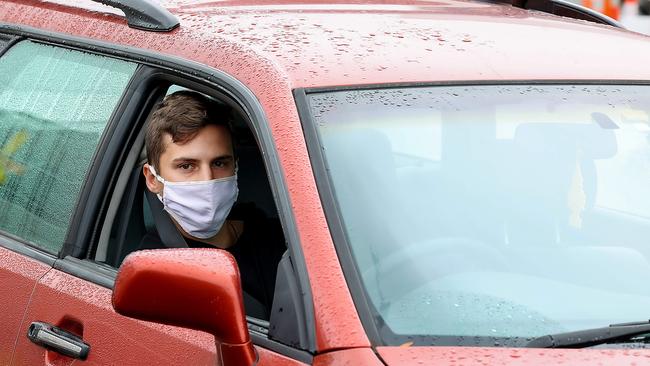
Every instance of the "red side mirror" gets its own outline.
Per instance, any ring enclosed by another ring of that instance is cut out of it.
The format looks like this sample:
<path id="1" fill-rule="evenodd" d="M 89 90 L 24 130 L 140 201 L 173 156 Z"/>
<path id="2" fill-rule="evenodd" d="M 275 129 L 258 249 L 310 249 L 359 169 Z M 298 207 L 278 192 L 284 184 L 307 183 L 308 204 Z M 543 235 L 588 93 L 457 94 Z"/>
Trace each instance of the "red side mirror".
<path id="1" fill-rule="evenodd" d="M 228 252 L 216 249 L 160 249 L 134 252 L 125 259 L 118 273 L 113 292 L 112 300 L 115 311 L 128 317 L 209 332 L 214 335 L 217 343 L 217 353 L 221 355 L 224 365 L 253 365 L 256 361 L 256 355 L 247 328 L 238 268 L 235 260 Z"/>

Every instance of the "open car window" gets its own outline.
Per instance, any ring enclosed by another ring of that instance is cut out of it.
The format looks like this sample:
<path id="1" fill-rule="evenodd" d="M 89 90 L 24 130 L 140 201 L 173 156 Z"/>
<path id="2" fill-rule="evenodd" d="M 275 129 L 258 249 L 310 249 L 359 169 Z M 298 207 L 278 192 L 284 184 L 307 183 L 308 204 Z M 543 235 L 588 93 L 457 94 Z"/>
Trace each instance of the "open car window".
<path id="1" fill-rule="evenodd" d="M 237 175 L 238 196 L 235 204 L 230 212 L 229 219 L 242 220 L 244 224 L 244 231 L 235 245 L 228 249 L 238 262 L 244 290 L 244 298 L 248 316 L 269 321 L 273 297 L 273 285 L 275 281 L 275 271 L 282 254 L 286 249 L 282 229 L 264 165 L 257 143 L 240 113 L 223 101 L 215 99 L 214 102 L 223 106 L 223 118 L 230 120 L 238 168 Z M 128 254 L 136 250 L 176 247 L 211 247 L 207 244 L 198 242 L 182 236 L 158 197 L 147 190 L 143 173 L 143 165 L 149 162 L 145 149 L 144 132 L 142 128 L 128 154 L 119 174 L 97 248 L 94 260 L 118 268 Z M 168 89 L 166 95 L 179 91 L 190 90 L 178 85 L 171 85 Z M 259 232 L 274 234 L 264 237 L 249 234 Z M 264 327 L 268 328 L 268 323 L 259 323 Z M 269 256 L 262 255 L 269 249 Z"/>

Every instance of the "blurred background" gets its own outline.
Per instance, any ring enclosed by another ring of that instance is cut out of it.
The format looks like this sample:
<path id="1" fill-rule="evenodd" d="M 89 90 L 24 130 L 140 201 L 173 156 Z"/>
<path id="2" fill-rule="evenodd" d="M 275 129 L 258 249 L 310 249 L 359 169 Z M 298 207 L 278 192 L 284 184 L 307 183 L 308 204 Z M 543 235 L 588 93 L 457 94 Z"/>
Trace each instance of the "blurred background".
<path id="1" fill-rule="evenodd" d="M 629 30 L 648 35 L 650 35 L 650 0 L 570 0 L 570 1 L 587 7 L 604 14 L 618 21 Z"/>

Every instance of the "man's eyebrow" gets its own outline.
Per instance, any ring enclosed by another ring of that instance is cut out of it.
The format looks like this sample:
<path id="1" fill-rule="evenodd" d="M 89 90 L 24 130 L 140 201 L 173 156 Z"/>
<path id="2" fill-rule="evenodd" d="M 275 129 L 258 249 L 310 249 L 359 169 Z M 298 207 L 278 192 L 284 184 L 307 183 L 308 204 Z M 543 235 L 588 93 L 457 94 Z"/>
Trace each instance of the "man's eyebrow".
<path id="1" fill-rule="evenodd" d="M 212 160 L 230 160 L 234 159 L 233 155 L 227 154 L 229 155 L 224 155 L 216 157 Z"/>
<path id="2" fill-rule="evenodd" d="M 197 162 L 201 159 L 192 158 L 188 157 L 179 157 L 172 160 L 172 163 L 189 162 Z M 220 160 L 230 160 L 234 159 L 233 155 L 227 154 L 228 155 L 224 155 L 218 156 L 212 159 L 213 161 Z"/>
<path id="3" fill-rule="evenodd" d="M 199 160 L 197 159 L 184 157 L 180 157 L 172 160 L 172 163 L 185 162 L 196 162 Z"/>

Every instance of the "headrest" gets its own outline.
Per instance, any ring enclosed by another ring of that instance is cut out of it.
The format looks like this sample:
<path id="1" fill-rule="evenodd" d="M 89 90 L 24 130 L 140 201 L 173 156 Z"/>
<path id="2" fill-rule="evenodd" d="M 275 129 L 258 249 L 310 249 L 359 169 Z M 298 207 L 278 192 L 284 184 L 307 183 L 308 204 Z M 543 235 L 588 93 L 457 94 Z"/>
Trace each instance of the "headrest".
<path id="1" fill-rule="evenodd" d="M 518 126 L 515 132 L 514 142 L 521 150 L 533 153 L 547 154 L 551 157 L 558 153 L 570 151 L 575 152 L 581 151 L 581 158 L 592 159 L 605 159 L 613 157 L 617 152 L 617 141 L 613 128 L 604 128 L 600 125 L 595 123 L 586 124 L 564 123 L 526 123 Z"/>

